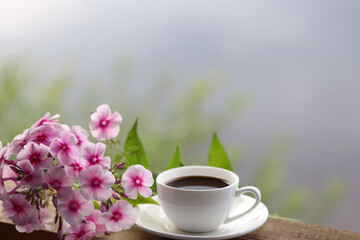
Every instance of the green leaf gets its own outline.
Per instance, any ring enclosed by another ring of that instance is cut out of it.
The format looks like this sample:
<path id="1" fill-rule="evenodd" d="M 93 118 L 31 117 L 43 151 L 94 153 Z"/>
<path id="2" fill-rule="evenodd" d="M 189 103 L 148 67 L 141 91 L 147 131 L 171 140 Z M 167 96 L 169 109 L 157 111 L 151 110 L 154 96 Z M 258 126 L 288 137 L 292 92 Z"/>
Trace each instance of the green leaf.
<path id="1" fill-rule="evenodd" d="M 116 153 L 115 159 L 115 163 L 120 163 L 122 156 L 121 152 L 120 154 L 119 152 L 117 155 Z"/>
<path id="2" fill-rule="evenodd" d="M 160 204 L 150 197 L 151 198 L 146 198 L 142 196 L 139 193 L 137 199 L 131 199 L 123 197 L 120 197 L 123 199 L 127 201 L 132 205 L 134 206 L 140 204 L 153 204 L 160 205 Z"/>
<path id="3" fill-rule="evenodd" d="M 157 186 L 155 181 L 154 184 L 150 187 L 153 193 L 154 194 L 152 195 L 157 194 Z M 152 175 L 153 173 L 153 178 L 156 182 L 156 179 L 158 175 L 158 174 L 153 172 Z"/>
<path id="4" fill-rule="evenodd" d="M 101 207 L 98 201 L 93 201 L 94 208 L 100 210 Z"/>
<path id="5" fill-rule="evenodd" d="M 169 169 L 183 166 L 182 159 L 180 153 L 179 147 L 178 145 L 174 154 L 173 157 L 168 164 L 165 170 L 168 170 Z"/>
<path id="6" fill-rule="evenodd" d="M 139 164 L 143 165 L 145 168 L 149 169 L 149 165 L 148 158 L 146 154 L 141 141 L 137 133 L 137 125 L 138 121 L 137 119 L 128 134 L 128 136 L 125 142 L 125 152 L 130 152 L 132 153 L 125 156 L 126 158 L 126 164 L 127 166 Z M 134 149 L 138 149 L 137 151 L 133 152 L 132 152 Z"/>
<path id="7" fill-rule="evenodd" d="M 208 165 L 211 166 L 227 169 L 232 171 L 233 169 L 230 161 L 223 146 L 220 141 L 216 133 L 215 134 L 214 132 L 212 141 L 209 152 L 209 160 Z"/>

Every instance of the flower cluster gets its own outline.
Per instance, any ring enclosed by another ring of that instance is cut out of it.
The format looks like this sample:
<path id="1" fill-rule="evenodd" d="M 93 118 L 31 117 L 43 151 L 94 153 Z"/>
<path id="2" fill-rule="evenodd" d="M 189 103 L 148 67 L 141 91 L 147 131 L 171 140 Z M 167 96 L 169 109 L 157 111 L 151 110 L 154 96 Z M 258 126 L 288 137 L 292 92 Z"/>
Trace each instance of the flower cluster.
<path id="1" fill-rule="evenodd" d="M 88 132 L 80 126 L 71 127 L 59 123 L 59 114 L 52 116 L 48 113 L 28 129 L 14 138 L 12 142 L 3 147 L 0 141 L 0 198 L 3 208 L 3 214 L 15 224 L 18 231 L 28 233 L 43 227 L 50 229 L 54 228 L 53 220 L 58 226 L 58 233 L 59 239 L 78 239 L 90 239 L 101 236 L 106 233 L 115 232 L 131 228 L 136 220 L 132 205 L 126 199 L 136 199 L 139 194 L 146 198 L 150 197 L 152 193 L 150 188 L 154 181 L 151 172 L 140 165 L 135 165 L 124 167 L 124 162 L 116 163 L 111 166 L 111 158 L 104 156 L 106 145 L 102 142 L 94 143 L 90 141 Z M 112 114 L 108 105 L 99 105 L 96 112 L 92 113 L 89 126 L 92 136 L 99 141 L 105 140 L 112 141 L 119 134 L 122 118 L 120 114 L 116 112 Z M 55 214 L 50 214 L 47 207 L 52 202 L 55 208 Z M 123 169 L 122 177 L 116 172 Z"/>

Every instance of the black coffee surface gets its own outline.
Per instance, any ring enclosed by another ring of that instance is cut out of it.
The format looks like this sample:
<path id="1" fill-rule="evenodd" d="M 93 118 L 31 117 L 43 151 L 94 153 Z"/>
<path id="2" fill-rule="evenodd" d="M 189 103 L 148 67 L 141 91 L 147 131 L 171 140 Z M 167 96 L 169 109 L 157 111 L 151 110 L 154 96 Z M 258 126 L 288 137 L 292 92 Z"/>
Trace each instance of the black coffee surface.
<path id="1" fill-rule="evenodd" d="M 218 178 L 211 177 L 205 176 L 185 176 L 187 177 L 183 177 L 172 180 L 169 182 L 165 184 L 172 187 L 183 189 L 198 190 L 207 190 L 211 189 L 222 188 L 228 186 L 229 186 L 229 184 L 226 180 Z"/>

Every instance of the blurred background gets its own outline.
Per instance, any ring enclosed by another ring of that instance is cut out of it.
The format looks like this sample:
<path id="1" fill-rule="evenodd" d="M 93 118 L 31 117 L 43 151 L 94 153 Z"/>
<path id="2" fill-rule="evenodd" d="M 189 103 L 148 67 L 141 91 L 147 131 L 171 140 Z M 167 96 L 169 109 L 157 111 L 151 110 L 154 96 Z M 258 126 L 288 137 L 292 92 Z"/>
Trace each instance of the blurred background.
<path id="1" fill-rule="evenodd" d="M 212 135 L 215 130 L 223 143 L 243 184 L 259 186 L 263 194 L 263 200 L 272 214 L 316 224 L 360 232 L 360 190 L 359 186 L 360 152 L 360 114 L 358 105 L 360 101 L 360 2 L 355 0 L 213 1 L 83 1 L 12 1 L 0 0 L 0 139 L 4 145 L 47 112 L 61 114 L 61 122 L 71 125 L 79 124 L 88 129 L 89 115 L 102 103 L 108 103 L 113 111 L 119 111 L 124 119 L 120 136 L 123 140 L 135 120 L 139 116 L 139 133 L 149 157 L 151 168 L 158 172 L 164 169 L 179 144 L 185 164 L 206 164 Z"/>

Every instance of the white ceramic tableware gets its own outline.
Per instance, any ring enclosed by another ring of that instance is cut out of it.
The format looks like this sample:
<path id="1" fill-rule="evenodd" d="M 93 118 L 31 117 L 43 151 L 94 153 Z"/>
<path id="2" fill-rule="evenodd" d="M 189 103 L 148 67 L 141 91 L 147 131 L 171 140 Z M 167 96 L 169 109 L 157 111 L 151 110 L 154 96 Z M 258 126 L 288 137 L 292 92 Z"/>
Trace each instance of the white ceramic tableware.
<path id="1" fill-rule="evenodd" d="M 157 188 L 161 207 L 167 216 L 176 227 L 184 231 L 201 233 L 214 230 L 223 223 L 229 223 L 249 213 L 260 203 L 261 197 L 260 191 L 255 187 L 249 186 L 238 188 L 239 184 L 239 177 L 233 172 L 220 168 L 205 166 L 186 166 L 168 170 L 160 173 L 156 179 Z M 212 189 L 202 190 L 185 189 L 173 187 L 167 185 L 170 181 L 189 176 L 204 176 L 222 179 L 226 181 L 228 185 L 224 187 Z M 254 203 L 242 212 L 234 216 L 230 215 L 234 200 L 247 191 L 251 193 L 256 197 Z"/>
<path id="2" fill-rule="evenodd" d="M 257 207 L 247 214 L 230 222 L 221 224 L 219 227 L 212 231 L 203 233 L 198 233 L 186 232 L 179 229 L 169 220 L 159 205 L 149 204 L 141 204 L 136 206 L 135 209 L 137 217 L 136 220 L 136 225 L 140 228 L 152 234 L 168 238 L 192 240 L 203 240 L 228 239 L 238 237 L 249 233 L 261 227 L 266 221 L 268 217 L 268 211 L 265 205 L 260 202 Z M 255 199 L 246 195 L 242 195 L 234 200 L 233 207 L 231 211 L 231 215 L 236 215 L 243 212 L 254 204 Z M 158 195 L 153 197 L 154 201 L 159 201 Z"/>

